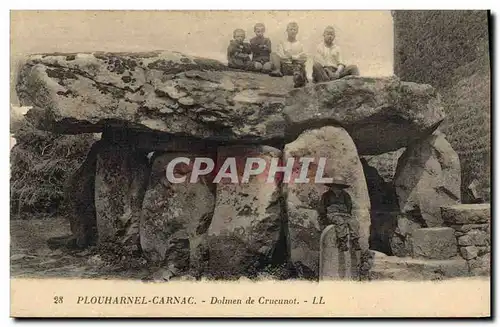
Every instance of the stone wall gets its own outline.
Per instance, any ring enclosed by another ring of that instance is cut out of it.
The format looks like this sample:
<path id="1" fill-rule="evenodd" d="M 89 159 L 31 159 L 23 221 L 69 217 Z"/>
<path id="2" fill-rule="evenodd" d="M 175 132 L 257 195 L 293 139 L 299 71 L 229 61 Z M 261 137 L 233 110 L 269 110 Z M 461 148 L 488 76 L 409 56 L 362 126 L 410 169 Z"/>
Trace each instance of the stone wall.
<path id="1" fill-rule="evenodd" d="M 394 73 L 403 80 L 430 84 L 437 88 L 442 97 L 447 117 L 440 129 L 445 133 L 452 146 L 459 155 L 462 168 L 462 202 L 490 201 L 490 163 L 491 159 L 490 108 L 490 72 L 488 24 L 489 20 L 487 11 L 399 11 L 393 11 L 394 31 Z M 474 195 L 469 189 L 470 183 L 477 184 L 478 193 Z"/>
<path id="2" fill-rule="evenodd" d="M 455 235 L 457 239 L 458 249 L 461 257 L 467 261 L 469 271 L 471 275 L 490 275 L 491 227 L 490 223 L 491 217 L 490 206 L 485 204 L 479 205 L 457 205 L 442 208 L 442 216 L 446 223 L 455 230 Z"/>
<path id="3" fill-rule="evenodd" d="M 370 273 L 372 279 L 383 280 L 437 280 L 448 278 L 475 276 L 490 276 L 491 248 L 491 209 L 489 204 L 460 204 L 441 207 L 441 212 L 444 222 L 444 227 L 421 228 L 417 225 L 412 226 L 402 217 L 398 218 L 398 229 L 410 231 L 406 236 L 404 244 L 400 243 L 394 252 L 395 256 L 388 256 L 383 253 L 375 252 L 373 268 Z"/>

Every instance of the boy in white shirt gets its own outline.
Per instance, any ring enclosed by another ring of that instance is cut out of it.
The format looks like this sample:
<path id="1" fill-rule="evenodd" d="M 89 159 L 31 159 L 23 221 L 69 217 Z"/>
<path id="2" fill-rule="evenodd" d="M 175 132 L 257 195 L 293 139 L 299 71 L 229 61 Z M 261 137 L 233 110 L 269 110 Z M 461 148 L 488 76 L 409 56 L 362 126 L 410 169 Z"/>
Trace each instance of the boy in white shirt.
<path id="1" fill-rule="evenodd" d="M 281 77 L 285 75 L 295 75 L 298 70 L 302 70 L 307 59 L 307 56 L 303 48 L 303 44 L 296 39 L 299 28 L 297 22 L 292 22 L 288 24 L 286 29 L 288 36 L 287 40 L 282 41 L 278 46 L 276 52 L 271 52 L 271 61 L 273 69 L 270 74 L 272 76 Z"/>
<path id="2" fill-rule="evenodd" d="M 316 52 L 312 60 L 309 60 L 307 64 L 307 79 L 316 83 L 329 81 L 341 78 L 350 75 L 359 75 L 359 71 L 357 65 L 345 65 L 342 59 L 339 46 L 334 43 L 335 37 L 335 29 L 331 26 L 327 26 L 324 31 L 324 42 L 318 45 Z"/>

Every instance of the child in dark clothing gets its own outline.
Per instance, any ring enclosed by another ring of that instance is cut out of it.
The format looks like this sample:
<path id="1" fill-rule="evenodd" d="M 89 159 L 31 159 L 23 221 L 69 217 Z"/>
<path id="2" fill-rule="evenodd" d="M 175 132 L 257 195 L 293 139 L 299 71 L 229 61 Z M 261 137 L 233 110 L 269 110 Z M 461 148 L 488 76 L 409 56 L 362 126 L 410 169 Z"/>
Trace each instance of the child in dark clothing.
<path id="1" fill-rule="evenodd" d="M 250 56 L 251 56 L 252 51 L 249 43 L 244 42 L 245 38 L 245 31 L 241 29 L 236 29 L 233 33 L 233 40 L 231 40 L 227 50 L 228 67 L 233 68 L 247 70 L 252 70 L 254 66 Z"/>
<path id="2" fill-rule="evenodd" d="M 265 26 L 261 23 L 257 23 L 254 27 L 254 31 L 256 36 L 250 40 L 250 42 L 252 53 L 252 60 L 254 64 L 254 69 L 257 71 L 262 71 L 267 73 L 271 71 L 272 66 L 270 60 L 271 46 L 271 42 L 269 38 L 264 37 L 265 30 Z"/>

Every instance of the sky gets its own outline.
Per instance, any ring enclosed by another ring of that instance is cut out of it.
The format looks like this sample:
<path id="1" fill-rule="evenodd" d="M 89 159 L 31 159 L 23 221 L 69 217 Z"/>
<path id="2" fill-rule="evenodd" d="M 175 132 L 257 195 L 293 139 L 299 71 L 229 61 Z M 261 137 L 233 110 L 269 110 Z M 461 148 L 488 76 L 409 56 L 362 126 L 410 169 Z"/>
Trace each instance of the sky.
<path id="1" fill-rule="evenodd" d="M 389 11 L 373 11 L 364 11 L 11 11 L 11 80 L 14 81 L 19 63 L 29 54 L 44 52 L 138 51 L 159 50 L 172 50 L 194 55 L 226 61 L 226 50 L 234 29 L 241 28 L 247 32 L 247 41 L 254 36 L 253 25 L 258 22 L 264 23 L 266 27 L 266 36 L 270 38 L 274 49 L 278 42 L 286 37 L 285 31 L 287 23 L 294 21 L 299 24 L 299 33 L 297 37 L 309 53 L 322 41 L 322 32 L 326 26 L 331 25 L 336 28 L 337 44 L 341 47 L 346 63 L 358 65 L 362 76 L 390 76 L 393 72 L 393 31 L 392 18 Z M 11 84 L 11 97 L 15 98 L 15 92 Z M 12 99 L 10 103 L 17 103 L 17 99 Z"/>

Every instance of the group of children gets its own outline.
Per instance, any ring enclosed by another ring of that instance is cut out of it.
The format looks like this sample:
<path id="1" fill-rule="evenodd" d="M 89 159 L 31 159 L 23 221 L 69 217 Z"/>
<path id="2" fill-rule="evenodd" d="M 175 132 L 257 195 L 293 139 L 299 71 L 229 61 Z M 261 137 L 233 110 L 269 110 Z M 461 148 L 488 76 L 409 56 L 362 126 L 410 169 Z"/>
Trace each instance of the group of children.
<path id="1" fill-rule="evenodd" d="M 317 46 L 316 51 L 312 57 L 307 55 L 300 41 L 296 38 L 299 30 L 298 23 L 292 22 L 287 25 L 286 30 L 288 37 L 279 44 L 275 52 L 271 51 L 271 40 L 264 36 L 265 26 L 261 23 L 257 23 L 254 27 L 255 36 L 249 42 L 245 42 L 245 31 L 241 29 L 234 30 L 233 35 L 227 50 L 228 67 L 250 71 L 260 71 L 276 77 L 293 76 L 295 87 L 302 87 L 308 82 L 318 83 L 338 79 L 348 75 L 359 75 L 358 68 L 354 65 L 346 65 L 342 60 L 339 46 L 335 44 L 335 29 L 330 26 L 326 27 L 323 34 L 324 39 L 322 43 Z"/>

